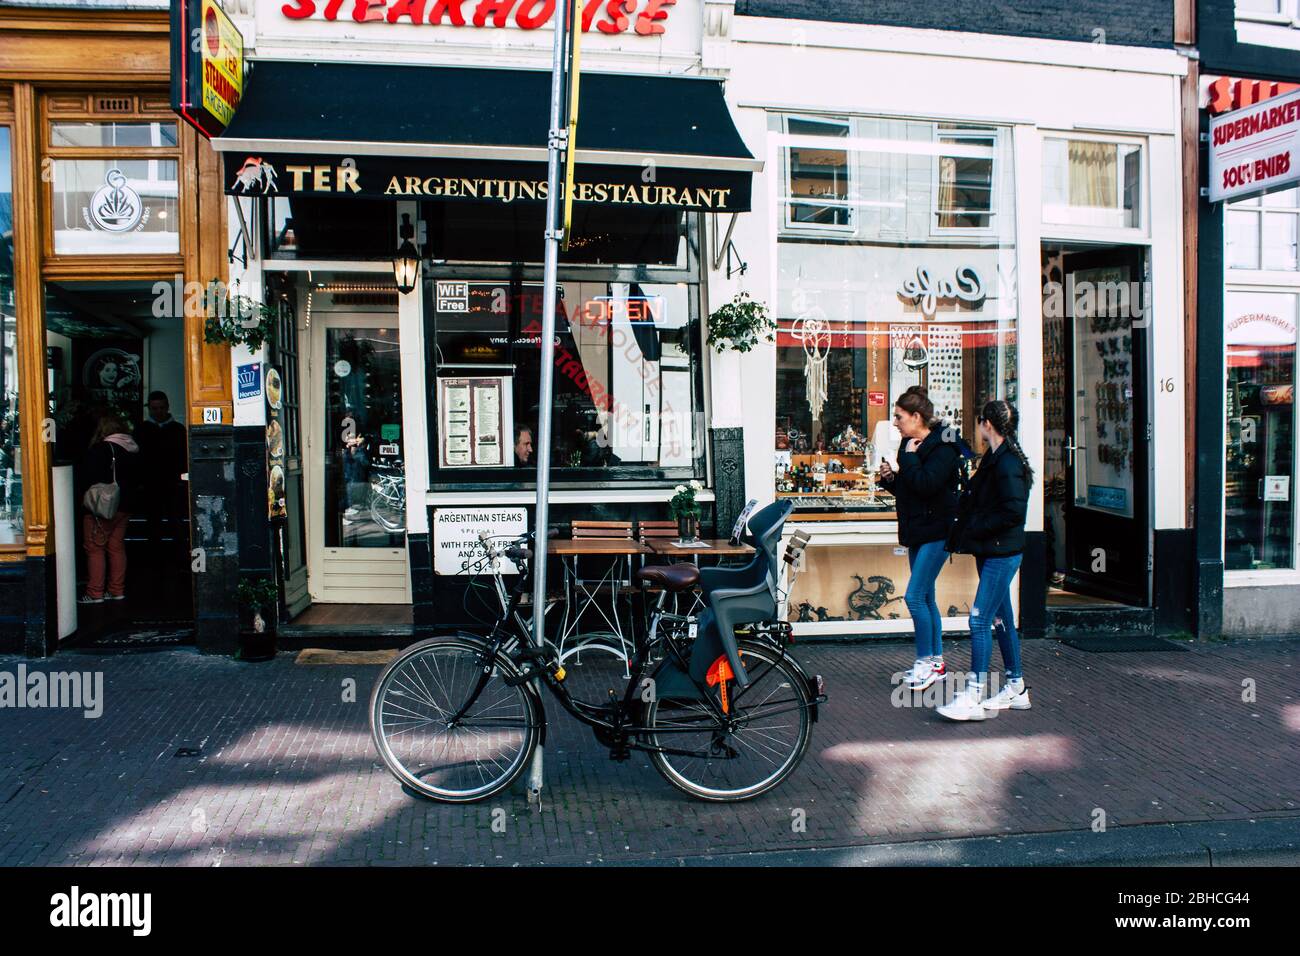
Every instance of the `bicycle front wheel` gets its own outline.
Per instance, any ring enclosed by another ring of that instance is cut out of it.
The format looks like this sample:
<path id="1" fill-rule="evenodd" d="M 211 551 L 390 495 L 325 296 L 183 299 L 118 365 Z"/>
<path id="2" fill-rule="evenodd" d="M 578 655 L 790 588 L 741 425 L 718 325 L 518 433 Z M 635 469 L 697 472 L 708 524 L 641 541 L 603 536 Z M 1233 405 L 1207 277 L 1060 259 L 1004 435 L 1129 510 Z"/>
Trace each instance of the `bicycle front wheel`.
<path id="1" fill-rule="evenodd" d="M 526 767 L 540 736 L 542 713 L 537 697 L 524 685 L 510 686 L 502 679 L 519 673 L 512 662 L 499 656 L 482 691 L 462 716 L 455 718 L 469 700 L 483 672 L 491 648 L 485 641 L 470 635 L 430 639 L 410 647 L 385 669 L 371 694 L 371 732 L 380 755 L 390 772 L 404 785 L 422 795 L 438 801 L 461 803 L 484 799 L 509 787 Z"/>
<path id="2" fill-rule="evenodd" d="M 774 648 L 757 642 L 741 641 L 740 655 L 752 682 L 747 688 L 738 691 L 729 683 L 731 723 L 721 720 L 705 702 L 673 699 L 652 702 L 647 709 L 648 742 L 654 746 L 688 753 L 651 752 L 654 766 L 673 786 L 698 799 L 721 802 L 749 800 L 775 787 L 797 767 L 809 746 L 812 699 L 807 682 L 797 665 Z"/>

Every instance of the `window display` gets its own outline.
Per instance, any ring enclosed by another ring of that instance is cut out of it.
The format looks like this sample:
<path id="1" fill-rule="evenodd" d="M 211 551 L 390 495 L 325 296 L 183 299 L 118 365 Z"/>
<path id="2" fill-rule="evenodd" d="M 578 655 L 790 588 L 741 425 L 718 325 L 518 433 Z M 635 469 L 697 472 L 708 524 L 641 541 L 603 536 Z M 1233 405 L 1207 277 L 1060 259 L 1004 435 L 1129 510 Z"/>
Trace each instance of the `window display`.
<path id="1" fill-rule="evenodd" d="M 782 157 L 789 180 L 784 223 L 777 245 L 776 482 L 778 496 L 795 498 L 798 519 L 893 519 L 893 498 L 878 486 L 880 461 L 895 458 L 900 437 L 892 424 L 893 401 L 912 384 L 926 386 L 939 416 L 974 440 L 973 412 L 991 398 L 1016 399 L 1016 325 L 1014 195 L 1009 132 L 1005 128 L 857 117 L 823 128 L 848 169 L 847 229 L 810 236 L 797 222 L 810 127 L 787 135 Z"/>
<path id="2" fill-rule="evenodd" d="M 1252 292 L 1228 290 L 1226 297 L 1225 328 L 1226 363 L 1225 570 L 1295 568 L 1294 464 L 1296 323 L 1300 292 Z"/>

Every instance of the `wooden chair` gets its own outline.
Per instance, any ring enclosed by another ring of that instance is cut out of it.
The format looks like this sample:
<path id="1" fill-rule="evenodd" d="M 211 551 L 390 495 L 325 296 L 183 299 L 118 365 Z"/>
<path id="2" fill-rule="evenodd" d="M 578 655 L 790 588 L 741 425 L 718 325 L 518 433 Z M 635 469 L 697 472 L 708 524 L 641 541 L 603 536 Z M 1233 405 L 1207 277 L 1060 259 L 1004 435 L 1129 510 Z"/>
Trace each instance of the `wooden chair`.
<path id="1" fill-rule="evenodd" d="M 606 521 L 574 520 L 571 524 L 571 534 L 574 539 L 609 539 L 620 540 L 633 538 L 632 521 Z"/>
<path id="2" fill-rule="evenodd" d="M 676 520 L 643 520 L 638 523 L 638 536 L 643 543 L 648 539 L 665 539 L 677 537 L 677 530 L 678 526 Z"/>

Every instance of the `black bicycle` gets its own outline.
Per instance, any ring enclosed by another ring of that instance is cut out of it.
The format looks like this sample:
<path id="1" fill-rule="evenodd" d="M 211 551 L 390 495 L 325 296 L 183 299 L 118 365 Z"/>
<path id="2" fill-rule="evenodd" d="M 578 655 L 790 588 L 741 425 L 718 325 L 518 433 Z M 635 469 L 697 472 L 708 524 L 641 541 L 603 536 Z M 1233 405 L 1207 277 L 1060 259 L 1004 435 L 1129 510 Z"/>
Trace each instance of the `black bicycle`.
<path id="1" fill-rule="evenodd" d="M 637 573 L 645 592 L 659 594 L 649 621 L 635 639 L 631 675 L 621 696 L 610 690 L 608 701 L 583 701 L 573 694 L 556 646 L 548 640 L 534 641 L 530 622 L 532 534 L 504 541 L 482 538 L 485 554 L 475 567 L 491 574 L 501 612 L 486 633 L 463 631 L 422 641 L 405 650 L 381 675 L 371 696 L 371 728 L 377 748 L 388 769 L 410 790 L 434 800 L 459 803 L 485 799 L 509 787 L 526 768 L 547 727 L 540 686 L 546 686 L 569 714 L 590 727 L 613 760 L 627 760 L 633 750 L 647 752 L 657 770 L 674 786 L 699 800 L 742 801 L 773 789 L 797 767 L 809 745 L 811 728 L 826 697 L 820 676 L 810 676 L 786 650 L 792 641 L 790 624 L 776 620 L 775 551 L 787 507 L 774 527 L 764 523 L 753 562 L 741 569 L 700 569 L 690 564 L 650 566 Z M 665 613 L 665 599 L 700 584 L 711 607 L 697 618 Z M 791 573 L 807 536 L 796 536 L 783 558 Z M 506 585 L 503 558 L 520 571 L 512 586 Z M 761 588 L 735 587 L 761 576 Z M 769 590 L 771 607 L 753 598 Z"/>

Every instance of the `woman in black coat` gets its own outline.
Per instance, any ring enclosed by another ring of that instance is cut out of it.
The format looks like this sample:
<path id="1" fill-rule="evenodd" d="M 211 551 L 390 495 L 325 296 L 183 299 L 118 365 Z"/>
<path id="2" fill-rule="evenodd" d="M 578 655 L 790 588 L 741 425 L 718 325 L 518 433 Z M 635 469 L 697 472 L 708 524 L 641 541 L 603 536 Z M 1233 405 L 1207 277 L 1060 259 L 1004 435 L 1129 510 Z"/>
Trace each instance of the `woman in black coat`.
<path id="1" fill-rule="evenodd" d="M 936 598 L 936 580 L 947 558 L 944 543 L 957 513 L 958 477 L 962 461 L 961 442 L 955 429 L 940 427 L 926 389 L 915 385 L 898 398 L 892 417 L 904 440 L 898 455 L 898 471 L 894 471 L 887 460 L 881 461 L 881 481 L 895 495 L 898 524 L 899 543 L 908 549 L 910 576 L 904 599 L 912 618 L 917 654 L 912 670 L 903 678 L 909 688 L 923 690 L 945 675 L 942 645 L 942 620 Z"/>
<path id="2" fill-rule="evenodd" d="M 1010 586 L 1020 566 L 1025 542 L 1024 527 L 1033 472 L 1017 437 L 1019 419 L 1015 407 L 1000 399 L 984 405 L 978 427 L 988 447 L 960 505 L 958 517 L 947 550 L 975 555 L 980 580 L 970 614 L 972 673 L 964 690 L 938 712 L 951 720 L 981 720 L 991 711 L 1030 709 L 1030 700 L 1024 685 Z M 986 699 L 993 632 L 995 628 L 1005 669 L 1005 684 L 998 693 Z"/>

